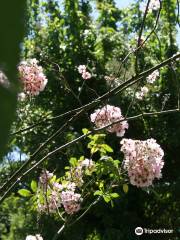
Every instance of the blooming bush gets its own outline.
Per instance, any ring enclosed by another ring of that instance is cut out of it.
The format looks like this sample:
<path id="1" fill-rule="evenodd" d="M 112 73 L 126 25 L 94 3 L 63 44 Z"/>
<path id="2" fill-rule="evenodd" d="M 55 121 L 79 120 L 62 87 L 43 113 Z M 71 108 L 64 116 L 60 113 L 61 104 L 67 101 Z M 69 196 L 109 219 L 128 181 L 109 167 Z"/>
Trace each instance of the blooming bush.
<path id="1" fill-rule="evenodd" d="M 180 149 L 178 144 L 178 118 L 165 117 L 165 114 L 179 111 L 178 66 L 175 61 L 177 48 L 175 35 L 178 15 L 177 10 L 178 4 L 175 0 L 165 1 L 134 1 L 133 5 L 123 11 L 119 10 L 114 1 L 62 1 L 61 8 L 58 1 L 50 1 L 42 0 L 39 5 L 29 0 L 27 19 L 28 33 L 21 48 L 22 54 L 28 60 L 19 64 L 19 75 L 24 93 L 18 95 L 19 104 L 16 112 L 17 122 L 13 124 L 8 149 L 17 145 L 20 161 L 10 164 L 10 170 L 2 166 L 1 202 L 10 193 L 15 185 L 19 188 L 24 188 L 17 191 L 24 197 L 29 197 L 29 201 L 17 198 L 19 205 L 28 206 L 28 211 L 22 214 L 26 218 L 30 217 L 29 209 L 38 209 L 37 221 L 26 221 L 27 225 L 32 225 L 33 231 L 27 229 L 26 233 L 39 232 L 48 239 L 52 239 L 52 232 L 57 234 L 57 225 L 52 223 L 52 229 L 46 225 L 46 219 L 56 223 L 60 222 L 66 228 L 83 217 L 97 201 L 102 200 L 116 207 L 115 211 L 109 209 L 108 216 L 110 211 L 115 212 L 109 225 L 113 229 L 117 218 L 119 227 L 123 230 L 131 211 L 128 204 L 140 194 L 142 196 L 139 206 L 135 204 L 131 205 L 133 216 L 140 216 L 136 212 L 145 212 L 142 221 L 153 214 L 146 214 L 155 206 L 155 214 L 159 206 L 154 197 L 150 201 L 146 193 L 160 191 L 160 198 L 168 200 L 168 208 L 171 213 L 169 200 L 173 194 L 173 190 L 162 190 L 170 183 L 169 179 L 173 176 L 173 184 L 177 183 L 175 174 L 167 170 L 167 178 L 163 179 L 159 184 L 155 185 L 156 181 L 161 178 L 164 163 L 163 156 L 163 151 L 154 139 L 143 140 L 153 136 L 161 142 L 164 149 L 170 149 L 167 155 L 168 166 L 175 172 L 177 159 L 173 150 Z M 16 85 L 12 84 L 8 85 L 4 76 L 0 73 L 0 89 L 2 94 L 12 92 L 14 96 L 12 100 L 15 105 Z M 0 226 L 0 233 L 11 226 L 11 231 L 1 238 L 12 238 L 23 239 L 20 235 L 16 238 L 11 233 L 16 229 L 16 223 L 11 225 L 11 213 L 5 228 Z M 1 97 L 1 105 L 7 112 L 7 124 L 10 117 L 10 104 Z M 50 80 L 47 93 L 36 99 L 30 99 L 45 89 L 47 82 L 45 71 Z M 118 139 L 114 136 L 123 137 L 127 133 L 130 138 L 135 137 L 142 140 L 121 139 L 122 148 L 119 153 Z M 99 222 L 101 216 L 103 224 L 107 222 L 106 211 L 102 214 L 98 205 L 97 216 Z M 6 73 L 10 81 L 12 76 L 7 67 L 2 61 L 1 67 Z M 34 55 L 42 62 L 46 69 L 42 69 L 37 60 L 27 58 Z M 105 227 L 109 235 L 100 236 L 99 239 L 105 239 L 111 236 L 107 223 Z M 118 237 L 124 239 L 132 238 L 121 231 Z M 124 198 L 130 184 L 134 194 L 130 194 Z M 102 129 L 97 128 L 101 128 L 109 133 L 105 142 L 105 134 L 100 134 Z M 164 117 L 145 119 L 150 116 L 160 114 Z M 85 126 L 91 127 L 91 132 L 84 128 L 81 134 L 80 129 Z M 166 218 L 169 224 L 168 214 L 164 213 L 163 224 Z M 177 209 L 171 198 L 172 210 Z M 26 153 L 25 160 L 21 156 L 21 151 Z M 91 227 L 99 230 L 94 221 Z M 145 8 L 141 12 L 141 4 L 146 3 Z M 92 16 L 96 6 L 97 17 Z M 29 178 L 38 179 L 32 181 L 29 187 Z M 1 125 L 2 131 L 5 125 L 4 121 Z M 155 82 L 161 73 L 160 81 Z M 77 65 L 84 62 L 88 65 Z M 121 201 L 113 200 L 120 197 Z M 96 105 L 98 109 L 92 112 Z M 148 71 L 152 73 L 147 77 Z M 26 175 L 30 177 L 23 180 Z M 86 235 L 81 237 L 86 240 Z M 167 127 L 170 122 L 170 128 Z"/>

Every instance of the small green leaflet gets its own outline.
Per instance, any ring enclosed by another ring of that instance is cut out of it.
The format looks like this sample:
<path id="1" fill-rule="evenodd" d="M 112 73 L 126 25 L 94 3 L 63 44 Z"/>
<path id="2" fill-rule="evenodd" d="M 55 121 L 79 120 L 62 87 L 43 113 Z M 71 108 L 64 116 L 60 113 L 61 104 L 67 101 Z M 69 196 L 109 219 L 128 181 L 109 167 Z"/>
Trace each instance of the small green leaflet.
<path id="1" fill-rule="evenodd" d="M 127 184 L 123 184 L 123 190 L 126 194 L 128 192 L 128 188 L 129 189 Z"/>
<path id="2" fill-rule="evenodd" d="M 34 180 L 32 180 L 31 183 L 31 188 L 34 193 L 37 191 L 37 182 Z"/>
<path id="3" fill-rule="evenodd" d="M 32 194 L 29 190 L 25 189 L 22 189 L 18 190 L 19 195 L 20 195 L 24 197 L 28 197 L 32 196 Z"/>

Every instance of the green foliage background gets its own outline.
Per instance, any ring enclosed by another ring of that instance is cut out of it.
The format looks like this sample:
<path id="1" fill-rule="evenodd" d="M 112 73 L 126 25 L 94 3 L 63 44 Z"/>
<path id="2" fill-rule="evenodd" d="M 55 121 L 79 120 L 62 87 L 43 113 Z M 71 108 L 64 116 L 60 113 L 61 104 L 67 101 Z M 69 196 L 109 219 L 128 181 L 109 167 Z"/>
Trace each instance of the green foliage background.
<path id="1" fill-rule="evenodd" d="M 119 73 L 119 65 L 121 61 L 137 43 L 135 39 L 138 35 L 143 16 L 140 10 L 141 1 L 139 0 L 128 8 L 122 10 L 117 8 L 113 0 L 100 1 L 68 0 L 61 1 L 61 6 L 57 0 L 29 0 L 26 18 L 27 32 L 22 45 L 21 58 L 37 58 L 44 69 L 48 80 L 48 84 L 44 92 L 34 99 L 19 103 L 16 112 L 16 117 L 11 130 L 13 132 L 26 127 L 49 116 L 53 117 L 89 102 L 105 92 L 112 86 L 124 81 L 124 74 L 126 75 L 126 79 L 136 73 L 135 62 L 135 56 L 131 55 Z M 155 138 L 165 151 L 165 166 L 163 170 L 163 177 L 154 187 L 150 193 L 131 186 L 127 195 L 120 189 L 121 198 L 114 201 L 114 208 L 103 202 L 98 203 L 82 220 L 66 231 L 60 239 L 87 240 L 131 240 L 138 239 L 134 233 L 135 227 L 140 226 L 150 228 L 166 228 L 180 231 L 179 204 L 179 167 L 180 145 L 179 141 L 180 133 L 180 113 L 169 115 L 136 120 L 130 123 L 130 127 L 125 136 L 136 139 Z M 44 239 L 50 240 L 61 224 L 59 220 L 50 216 L 39 216 L 33 208 L 31 201 L 19 196 L 17 192 L 21 187 L 27 187 L 32 179 L 37 179 L 42 168 L 45 167 L 61 175 L 71 156 L 88 156 L 89 152 L 86 147 L 86 142 L 81 142 L 55 155 L 41 167 L 26 177 L 25 181 L 16 187 L 13 194 L 7 198 L 0 207 L 0 240 L 23 240 L 27 234 L 42 233 Z M 178 50 L 176 40 L 177 8 L 175 0 L 164 0 L 158 27 L 151 36 L 148 42 L 138 53 L 138 71 L 140 72 L 175 54 Z M 131 115 L 143 112 L 177 107 L 177 95 L 179 83 L 179 63 L 173 63 L 161 70 L 161 77 L 144 102 L 135 101 L 130 110 Z M 58 118 L 50 122 L 45 122 L 30 131 L 10 136 L 8 148 L 9 152 L 17 146 L 29 157 L 36 149 L 43 142 L 63 124 L 64 119 Z M 73 139 L 81 134 L 84 127 L 90 128 L 86 114 L 81 119 L 76 121 L 62 134 L 47 145 L 43 152 L 39 154 L 38 159 L 62 144 Z M 23 160 L 14 161 L 6 156 L 0 167 L 0 178 L 2 183 L 22 164 Z M 121 107 L 123 113 L 126 113 L 128 104 L 132 101 L 132 93 L 126 92 L 113 98 L 107 102 Z M 73 93 L 78 95 L 83 83 L 82 79 L 77 70 L 77 65 L 86 64 L 93 78 L 84 83 L 79 99 L 75 98 Z M 121 159 L 119 151 L 119 139 L 108 134 L 106 138 L 107 143 L 114 149 L 114 159 Z M 147 35 L 154 26 L 157 12 L 153 11 L 147 18 L 143 36 Z M 7 66 L 13 69 L 9 78 L 16 75 L 15 66 L 19 60 L 18 56 L 13 62 L 9 63 L 9 58 L 7 53 Z M 4 97 L 6 90 L 0 93 L 0 105 L 4 100 L 7 104 L 11 101 L 11 97 L 7 97 L 7 103 Z M 109 83 L 104 77 L 112 75 L 118 78 Z M 92 12 L 96 6 L 97 18 L 95 20 Z M 178 240 L 178 231 L 172 238 Z M 11 102 L 15 102 L 15 94 L 13 94 Z M 2 139 L 7 136 L 7 132 L 2 134 Z M 8 106 L 3 105 L 2 109 L 7 110 Z M 10 125 L 12 114 L 7 123 Z M 10 113 L 16 108 L 14 104 Z M 145 78 L 141 84 L 145 83 Z"/>

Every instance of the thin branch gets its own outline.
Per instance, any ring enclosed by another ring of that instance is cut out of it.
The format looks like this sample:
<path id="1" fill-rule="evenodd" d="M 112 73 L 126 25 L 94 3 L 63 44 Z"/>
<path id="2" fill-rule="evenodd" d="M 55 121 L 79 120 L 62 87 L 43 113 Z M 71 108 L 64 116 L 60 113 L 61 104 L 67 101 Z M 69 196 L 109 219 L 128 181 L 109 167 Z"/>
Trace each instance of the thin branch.
<path id="1" fill-rule="evenodd" d="M 22 133 L 23 132 L 30 130 L 38 126 L 39 125 L 43 124 L 44 123 L 48 123 L 46 122 L 51 121 L 61 118 L 63 118 L 70 115 L 75 113 L 75 111 L 68 111 L 68 112 L 58 115 L 54 117 L 44 119 L 37 122 L 31 125 L 26 128 L 20 129 L 19 130 L 12 133 L 9 135 L 11 136 Z"/>
<path id="2" fill-rule="evenodd" d="M 137 44 L 137 48 L 141 45 L 141 41 L 143 30 L 145 25 L 146 17 L 148 13 L 149 5 L 151 0 L 148 0 L 144 14 L 141 26 L 139 33 Z M 138 49 L 136 52 L 136 58 L 135 63 L 136 75 L 138 72 Z"/>

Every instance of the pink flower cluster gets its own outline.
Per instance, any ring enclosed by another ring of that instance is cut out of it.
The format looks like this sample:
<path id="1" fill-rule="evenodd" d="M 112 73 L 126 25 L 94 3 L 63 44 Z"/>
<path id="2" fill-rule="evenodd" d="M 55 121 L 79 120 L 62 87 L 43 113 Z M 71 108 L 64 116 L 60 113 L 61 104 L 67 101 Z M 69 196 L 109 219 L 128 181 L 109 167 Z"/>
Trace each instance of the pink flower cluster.
<path id="1" fill-rule="evenodd" d="M 113 106 L 109 105 L 107 105 L 103 107 L 103 108 L 95 110 L 95 112 L 90 116 L 91 120 L 96 126 L 98 128 L 104 127 L 117 121 L 123 120 L 124 118 L 121 113 L 121 109 L 118 107 Z M 125 133 L 125 130 L 128 129 L 128 124 L 125 120 L 118 123 L 116 123 L 111 126 L 107 128 L 107 131 L 113 133 L 115 132 L 118 137 L 122 137 Z"/>
<path id="2" fill-rule="evenodd" d="M 62 204 L 66 212 L 71 215 L 80 210 L 80 207 L 81 195 L 77 193 L 74 193 L 74 191 L 62 191 L 61 196 L 61 198 Z"/>
<path id="3" fill-rule="evenodd" d="M 149 139 L 145 141 L 136 140 L 128 139 L 122 139 L 121 143 L 122 145 L 121 150 L 124 154 L 124 169 L 128 170 L 128 175 L 130 179 L 130 183 L 138 187 L 146 187 L 150 186 L 155 178 L 160 178 L 161 176 L 161 171 L 163 167 L 164 163 L 163 159 L 164 153 L 159 144 L 156 143 L 156 140 L 152 139 Z"/>
<path id="4" fill-rule="evenodd" d="M 43 71 L 42 67 L 38 65 L 38 61 L 35 59 L 29 59 L 29 60 L 21 62 L 18 67 L 20 78 L 20 79 L 22 82 L 24 91 L 27 95 L 34 96 L 38 95 L 41 91 L 43 91 L 47 83 L 47 79 L 43 72 Z"/>
<path id="5" fill-rule="evenodd" d="M 81 74 L 82 78 L 86 80 L 91 78 L 91 73 L 88 72 L 85 65 L 79 65 L 78 68 L 78 72 Z"/>
<path id="6" fill-rule="evenodd" d="M 158 78 L 156 77 L 159 77 L 159 72 L 160 71 L 156 70 L 154 72 L 150 74 L 147 78 L 147 82 L 151 84 L 155 82 L 154 81 Z"/>
<path id="7" fill-rule="evenodd" d="M 42 171 L 44 172 L 40 175 L 39 182 L 39 187 L 38 206 L 38 210 L 41 212 L 51 213 L 56 211 L 59 207 L 63 206 L 67 214 L 72 214 L 76 212 L 80 209 L 80 205 L 81 195 L 77 193 L 75 193 L 76 185 L 76 184 L 72 182 L 68 182 L 65 184 L 61 184 L 55 181 L 55 176 L 51 173 L 47 171 Z"/>
<path id="8" fill-rule="evenodd" d="M 44 170 L 40 176 L 39 179 L 39 184 L 40 194 L 42 194 L 42 196 L 39 196 L 38 206 L 38 210 L 41 212 L 54 212 L 58 209 L 56 208 L 61 206 L 60 198 L 59 185 L 61 185 L 57 183 L 56 185 L 52 182 L 51 184 L 51 181 L 54 175 L 48 171 L 46 170 Z"/>

